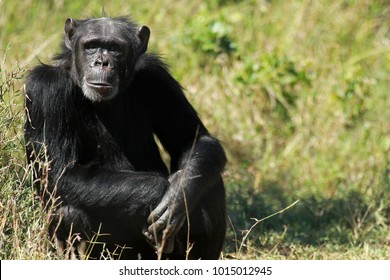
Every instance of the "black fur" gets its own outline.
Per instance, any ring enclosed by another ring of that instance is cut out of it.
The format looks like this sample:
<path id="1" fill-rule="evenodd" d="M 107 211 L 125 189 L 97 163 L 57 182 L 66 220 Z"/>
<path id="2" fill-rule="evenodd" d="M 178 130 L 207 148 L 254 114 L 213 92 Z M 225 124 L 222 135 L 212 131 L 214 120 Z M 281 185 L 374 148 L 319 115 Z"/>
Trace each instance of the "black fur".
<path id="1" fill-rule="evenodd" d="M 182 259 L 186 257 L 187 241 L 187 209 L 189 213 L 189 238 L 192 248 L 189 255 L 191 259 L 217 259 L 222 248 L 226 227 L 225 193 L 221 176 L 226 160 L 224 152 L 219 142 L 209 134 L 196 113 L 185 97 L 181 87 L 158 57 L 147 53 L 137 54 L 137 25 L 124 18 L 112 19 L 100 19 L 98 28 L 93 19 L 78 21 L 67 21 L 65 41 L 62 53 L 56 57 L 52 65 L 41 65 L 32 70 L 27 80 L 25 137 L 28 161 L 36 165 L 36 186 L 45 203 L 53 196 L 57 199 L 58 207 L 53 219 L 50 232 L 61 240 L 68 238 L 70 229 L 82 239 L 90 240 L 100 228 L 98 241 L 106 242 L 104 248 L 113 252 L 118 245 L 127 247 L 116 257 L 152 259 L 157 257 L 155 251 L 164 237 L 174 248 L 163 250 L 165 258 Z M 115 73 L 111 69 L 100 69 L 104 63 L 92 61 L 100 67 L 97 71 L 120 76 L 119 89 L 115 96 L 106 100 L 90 100 L 83 92 L 80 82 L 80 74 L 75 69 L 85 69 L 83 75 L 88 75 L 90 61 L 84 61 L 80 56 L 83 51 L 76 43 L 86 36 L 85 32 L 96 27 L 97 31 L 91 33 L 108 34 L 103 41 L 111 49 L 110 35 L 124 39 L 131 51 L 121 50 L 129 55 L 116 58 L 114 54 L 106 59 L 115 63 Z M 155 134 L 171 157 L 169 171 L 163 161 L 154 139 Z M 95 244 L 90 253 L 91 258 L 100 258 L 103 247 Z M 48 174 L 36 164 L 38 160 L 49 162 Z"/>

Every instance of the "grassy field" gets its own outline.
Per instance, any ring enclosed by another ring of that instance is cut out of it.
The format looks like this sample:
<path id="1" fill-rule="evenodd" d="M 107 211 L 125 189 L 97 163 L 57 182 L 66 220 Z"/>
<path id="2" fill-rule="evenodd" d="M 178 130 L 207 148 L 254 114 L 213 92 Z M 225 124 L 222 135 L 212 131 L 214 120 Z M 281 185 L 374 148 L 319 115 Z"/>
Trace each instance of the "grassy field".
<path id="1" fill-rule="evenodd" d="M 225 0 L 197 1 L 193 0 L 119 1 L 69 1 L 63 0 L 41 1 L 24 1 L 2 0 L 0 4 L 0 259 L 55 259 L 60 257 L 50 250 L 46 235 L 48 216 L 42 213 L 31 186 L 31 172 L 25 162 L 23 145 L 24 99 L 24 79 L 29 70 L 40 61 L 47 62 L 59 50 L 58 46 L 63 34 L 63 25 L 67 17 L 81 18 L 102 15 L 115 16 L 131 14 L 138 22 L 149 26 L 153 30 L 149 48 L 163 55 L 174 75 L 185 87 L 187 96 L 198 111 L 209 130 L 221 140 L 228 154 L 229 162 L 224 175 L 228 198 L 229 227 L 223 259 L 390 259 L 390 0 L 349 0 L 339 1 Z"/>

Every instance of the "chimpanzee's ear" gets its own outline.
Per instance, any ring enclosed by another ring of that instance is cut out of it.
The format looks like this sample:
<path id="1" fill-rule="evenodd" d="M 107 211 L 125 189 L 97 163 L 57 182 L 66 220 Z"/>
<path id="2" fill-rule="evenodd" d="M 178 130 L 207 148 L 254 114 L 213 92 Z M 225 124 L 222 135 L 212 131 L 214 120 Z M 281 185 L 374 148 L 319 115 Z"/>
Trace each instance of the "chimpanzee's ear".
<path id="1" fill-rule="evenodd" d="M 148 43 L 150 35 L 150 29 L 146 26 L 141 26 L 139 29 L 137 34 L 139 39 L 140 39 L 141 43 L 139 47 L 139 53 L 140 55 L 146 52 L 147 51 Z"/>
<path id="2" fill-rule="evenodd" d="M 77 26 L 77 22 L 73 19 L 72 18 L 68 18 L 65 23 L 65 43 L 66 47 L 70 50 L 72 50 L 72 38 L 75 32 Z"/>

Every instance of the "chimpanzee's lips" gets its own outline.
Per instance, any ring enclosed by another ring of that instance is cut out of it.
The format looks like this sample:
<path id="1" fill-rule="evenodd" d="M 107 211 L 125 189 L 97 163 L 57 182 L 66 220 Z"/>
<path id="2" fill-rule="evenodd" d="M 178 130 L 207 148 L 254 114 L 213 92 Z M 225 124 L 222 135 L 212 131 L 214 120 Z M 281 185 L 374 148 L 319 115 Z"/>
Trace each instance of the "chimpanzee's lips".
<path id="1" fill-rule="evenodd" d="M 110 88 L 114 87 L 114 85 L 109 83 L 101 82 L 87 82 L 88 86 L 99 88 L 108 88 L 106 87 Z"/>
<path id="2" fill-rule="evenodd" d="M 89 88 L 93 89 L 96 93 L 102 96 L 108 96 L 113 93 L 117 86 L 116 84 L 113 84 L 105 82 L 96 82 L 92 81 L 94 82 L 86 82 L 86 84 Z"/>

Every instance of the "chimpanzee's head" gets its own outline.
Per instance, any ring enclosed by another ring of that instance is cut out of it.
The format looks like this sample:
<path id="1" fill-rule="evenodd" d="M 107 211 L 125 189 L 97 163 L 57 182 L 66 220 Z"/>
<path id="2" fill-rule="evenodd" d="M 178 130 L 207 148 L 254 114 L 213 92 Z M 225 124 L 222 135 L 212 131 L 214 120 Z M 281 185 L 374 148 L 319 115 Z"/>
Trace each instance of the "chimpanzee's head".
<path id="1" fill-rule="evenodd" d="M 115 19 L 107 18 L 99 18 L 80 21 L 72 19 L 67 19 L 65 23 L 65 47 L 71 51 L 71 74 L 73 79 L 82 89 L 85 96 L 90 100 L 94 102 L 111 99 L 121 90 L 127 87 L 131 80 L 136 62 L 140 55 L 146 52 L 150 33 L 149 28 L 145 26 L 139 27 L 124 18 Z"/>

